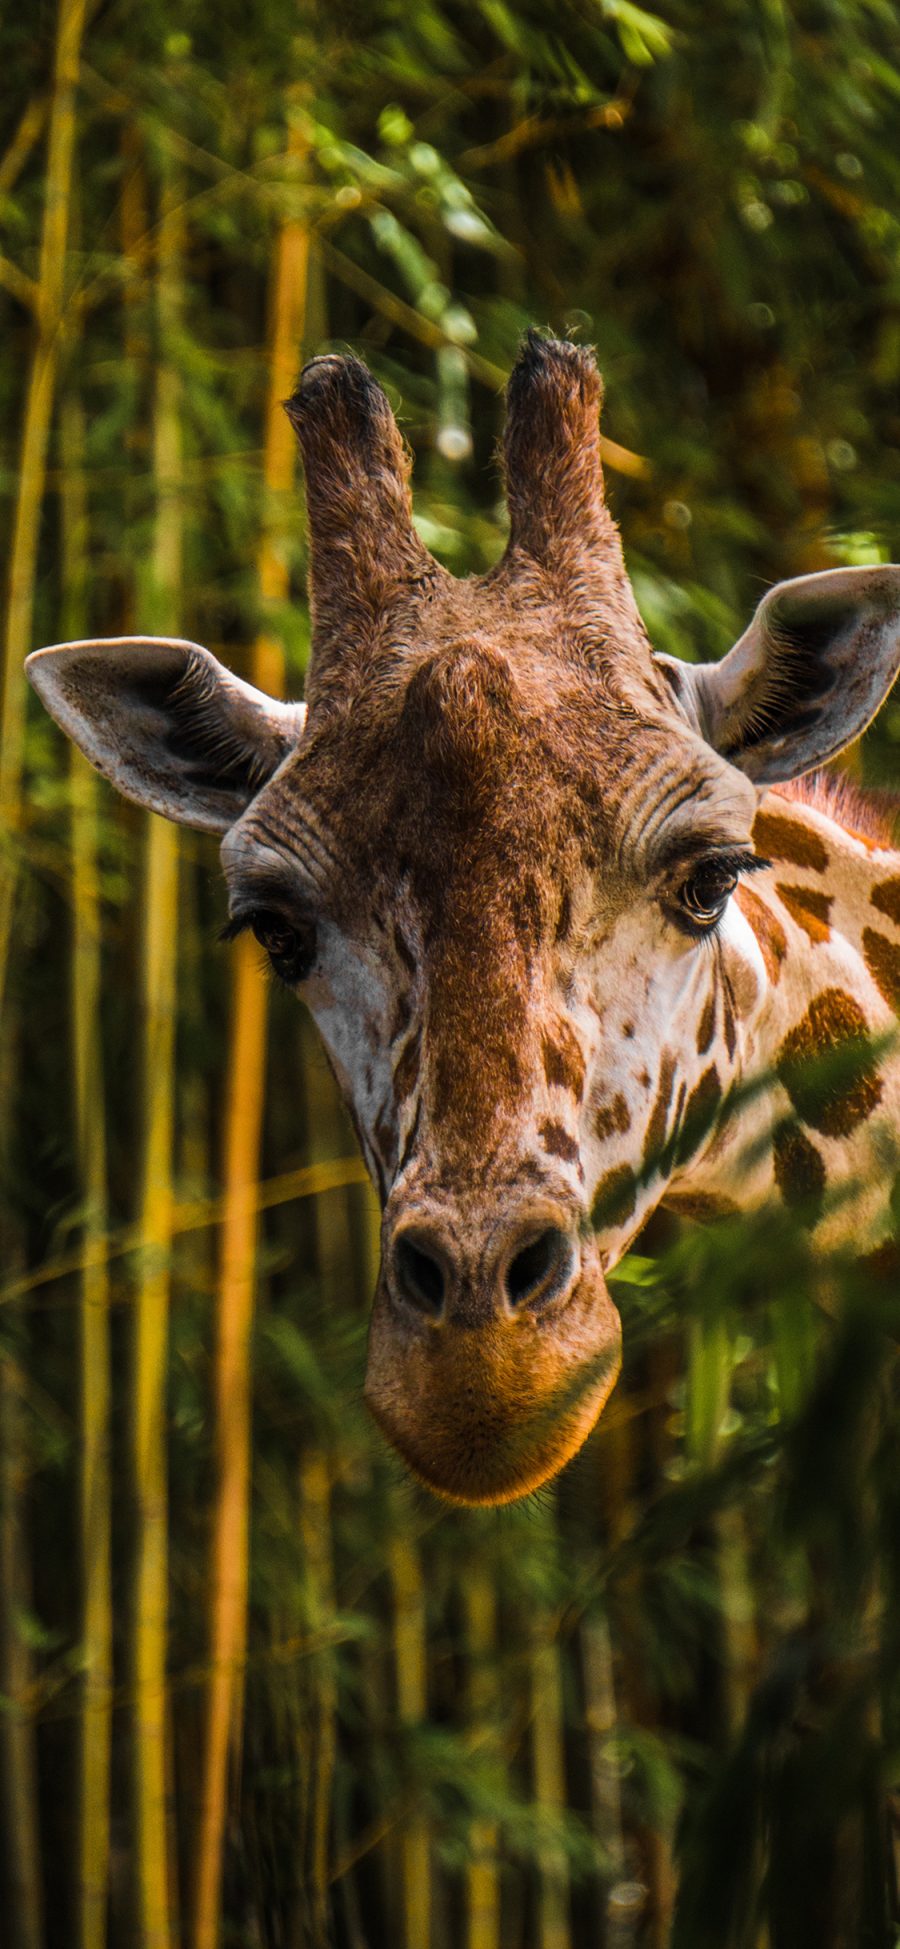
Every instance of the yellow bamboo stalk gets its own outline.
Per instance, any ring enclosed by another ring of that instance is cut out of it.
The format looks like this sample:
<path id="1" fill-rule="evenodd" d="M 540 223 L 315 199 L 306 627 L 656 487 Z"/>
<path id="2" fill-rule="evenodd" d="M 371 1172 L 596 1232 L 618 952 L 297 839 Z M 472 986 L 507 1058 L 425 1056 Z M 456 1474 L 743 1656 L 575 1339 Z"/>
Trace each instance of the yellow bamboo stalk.
<path id="1" fill-rule="evenodd" d="M 100 1020 L 101 992 L 97 785 L 95 774 L 73 744 L 69 752 L 73 937 L 71 995 L 76 1154 L 84 1212 L 83 1235 L 89 1250 L 80 1278 L 80 1550 L 83 1585 L 82 1622 L 83 1695 L 79 1740 L 78 1842 L 78 1938 L 82 1949 L 101 1949 L 105 1942 L 109 1853 L 109 1794 L 112 1682 L 109 1439 L 109 1280 L 107 1252 L 106 1137 Z M 63 403 L 61 415 L 61 554 L 64 591 L 63 634 L 77 639 L 86 635 L 85 568 L 87 514 L 83 469 L 84 417 L 80 401 L 72 394 Z"/>
<path id="2" fill-rule="evenodd" d="M 418 1546 L 409 1532 L 409 1520 L 396 1510 L 387 1553 L 393 1598 L 392 1617 L 396 1695 L 399 1721 L 404 1728 L 420 1727 L 427 1719 L 427 1649 L 425 1595 Z M 410 1806 L 399 1837 L 401 1888 L 401 1941 L 404 1949 L 429 1949 L 431 1934 L 431 1885 L 430 1836 L 428 1819 L 414 1806 Z"/>
<path id="3" fill-rule="evenodd" d="M 532 1776 L 534 1797 L 538 1811 L 559 1817 L 567 1805 L 564 1756 L 564 1719 L 559 1647 L 551 1621 L 545 1618 L 542 1630 L 535 1633 L 531 1654 L 532 1720 Z M 538 1903 L 536 1940 L 539 1949 L 568 1949 L 570 1938 L 567 1865 L 561 1848 L 549 1839 L 541 1841 L 537 1849 Z"/>
<path id="4" fill-rule="evenodd" d="M 220 1934 L 220 1881 L 227 1798 L 229 1750 L 238 1751 L 242 1710 L 246 1628 L 250 1437 L 249 1347 L 254 1305 L 258 1174 L 265 1086 L 266 990 L 252 942 L 239 941 L 234 961 L 225 1120 L 224 1205 L 214 1397 L 217 1455 L 217 1492 L 211 1552 L 210 1671 L 198 1844 L 193 1938 L 195 1949 L 216 1949 Z M 270 371 L 264 442 L 265 511 L 257 565 L 260 596 L 264 604 L 286 599 L 289 569 L 279 542 L 295 471 L 295 441 L 280 402 L 290 394 L 304 326 L 309 242 L 306 224 L 295 220 L 283 225 L 276 244 L 271 308 Z M 282 647 L 271 633 L 260 633 L 250 662 L 252 682 L 277 696 L 284 688 Z M 292 126 L 288 145 L 296 156 L 304 153 L 304 138 Z"/>
<path id="5" fill-rule="evenodd" d="M 18 847 L 25 716 L 24 658 L 31 648 L 35 577 L 52 403 L 56 381 L 65 293 L 66 255 L 71 198 L 73 154 L 76 130 L 76 91 L 86 0 L 60 0 L 49 125 L 46 186 L 36 296 L 36 343 L 27 382 L 17 491 L 13 518 L 2 678 L 2 724 L 0 728 L 0 819 L 5 835 L 0 852 L 0 1011 L 3 1004 L 18 863 Z"/>
<path id="6" fill-rule="evenodd" d="M 149 816 L 145 844 L 145 920 L 142 953 L 143 1050 L 143 1152 L 140 1219 L 144 1247 L 135 1310 L 134 1381 L 134 1463 L 137 1509 L 133 1618 L 136 1857 L 136 1897 L 139 1937 L 144 1949 L 170 1949 L 173 1939 L 168 1832 L 166 1651 L 168 1526 L 166 1444 L 166 1386 L 173 1206 L 174 1049 L 178 899 L 178 846 L 175 826 Z M 171 358 L 170 335 L 179 315 L 183 237 L 179 185 L 169 174 L 163 183 L 157 251 L 157 308 L 162 342 L 157 370 L 153 433 L 153 459 L 157 498 L 152 557 L 152 586 L 158 626 L 174 631 L 178 627 L 182 570 L 180 380 Z"/>
<path id="7" fill-rule="evenodd" d="M 37 1777 L 30 1701 L 31 1658 L 21 1633 L 20 1618 L 30 1607 L 31 1591 L 23 1515 L 27 1470 L 22 1401 L 11 1355 L 0 1356 L 0 1678 L 4 1707 L 0 1724 L 2 1771 L 0 1797 L 5 1833 L 5 1858 L 2 1884 L 6 1896 L 9 1949 L 40 1949 L 43 1941 L 43 1906 L 37 1816 Z"/>
<path id="8" fill-rule="evenodd" d="M 476 1555 L 463 1577 L 462 1590 L 466 1652 L 470 1661 L 469 1718 L 473 1729 L 478 1731 L 491 1716 L 496 1684 L 493 1667 L 497 1649 L 497 1608 L 495 1584 L 481 1557 Z M 470 1856 L 466 1873 L 467 1949 L 499 1949 L 501 1920 L 500 1885 L 497 1861 L 499 1833 L 496 1821 L 482 1820 L 474 1824 L 470 1836 Z"/>
<path id="9" fill-rule="evenodd" d="M 54 49 L 45 192 L 37 281 L 33 291 L 36 337 L 27 380 L 12 533 L 0 679 L 0 1075 L 0 1155 L 7 1156 L 10 1142 L 9 1112 L 15 1096 L 16 1036 L 10 1010 L 4 1007 L 10 942 L 18 872 L 25 720 L 24 658 L 31 646 L 37 552 L 64 297 L 73 154 L 76 129 L 76 86 L 84 20 L 84 0 L 60 0 Z M 29 1705 L 31 1662 L 18 1620 L 28 1605 L 29 1583 L 23 1512 L 26 1464 L 21 1405 L 8 1361 L 0 1361 L 0 1683 L 5 1697 L 0 1736 L 0 1786 L 5 1804 L 7 1887 L 11 1912 L 7 1919 L 14 1949 L 39 1949 L 43 1934 L 33 1725 Z M 15 1268 L 18 1252 L 17 1229 L 8 1210 L 3 1211 L 0 1247 L 5 1266 Z"/>
<path id="10" fill-rule="evenodd" d="M 312 1692 L 309 1716 L 308 1785 L 303 1856 L 305 1886 L 301 1893 L 305 1921 L 304 1940 L 310 1949 L 330 1949 L 329 1893 L 331 1841 L 331 1801 L 337 1739 L 337 1691 L 332 1651 L 328 1648 L 310 1663 L 309 1680 Z M 334 1579 L 331 1540 L 331 1470 L 324 1452 L 311 1446 L 300 1456 L 299 1479 L 300 1535 L 304 1559 L 307 1605 L 306 1626 L 311 1633 L 325 1631 L 334 1616 Z"/>

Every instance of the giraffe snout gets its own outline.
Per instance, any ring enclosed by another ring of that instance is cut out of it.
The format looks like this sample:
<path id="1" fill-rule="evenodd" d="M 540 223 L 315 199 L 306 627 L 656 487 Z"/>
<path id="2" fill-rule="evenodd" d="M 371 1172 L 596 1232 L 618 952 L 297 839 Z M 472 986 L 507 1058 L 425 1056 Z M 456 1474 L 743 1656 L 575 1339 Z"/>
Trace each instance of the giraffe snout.
<path id="1" fill-rule="evenodd" d="M 394 1304 L 408 1308 L 434 1326 L 477 1322 L 514 1313 L 526 1307 L 536 1311 L 565 1302 L 579 1277 L 581 1258 L 578 1222 L 570 1212 L 531 1204 L 499 1225 L 487 1225 L 487 1238 L 480 1237 L 476 1222 L 452 1225 L 436 1217 L 400 1219 L 385 1239 L 385 1276 Z"/>
<path id="2" fill-rule="evenodd" d="M 503 1503 L 528 1492 L 556 1473 L 583 1442 L 613 1388 L 620 1362 L 620 1327 L 593 1241 L 574 1203 L 534 1194 L 533 1185 L 515 1194 L 507 1184 L 501 1198 L 449 1201 L 438 1195 L 397 1201 L 385 1211 L 382 1272 L 372 1317 L 366 1390 L 368 1404 L 386 1435 L 418 1476 L 442 1496 L 463 1503 Z"/>

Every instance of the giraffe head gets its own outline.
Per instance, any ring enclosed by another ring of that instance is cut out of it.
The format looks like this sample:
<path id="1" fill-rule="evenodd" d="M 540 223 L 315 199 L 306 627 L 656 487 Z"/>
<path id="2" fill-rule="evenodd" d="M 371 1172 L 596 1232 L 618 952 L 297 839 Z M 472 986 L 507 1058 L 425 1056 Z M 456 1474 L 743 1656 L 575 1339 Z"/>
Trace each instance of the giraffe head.
<path id="1" fill-rule="evenodd" d="M 383 1203 L 382 1263 L 371 1326 L 367 1394 L 377 1419 L 414 1470 L 446 1497 L 501 1503 L 543 1482 L 576 1450 L 601 1411 L 618 1375 L 620 1327 L 605 1279 L 645 1217 L 714 1139 L 715 1110 L 746 1055 L 766 987 L 764 953 L 732 893 L 754 864 L 751 831 L 760 788 L 810 769 L 855 737 L 877 708 L 900 662 L 898 570 L 841 570 L 775 588 L 722 664 L 691 667 L 651 653 L 625 571 L 617 531 L 604 503 L 598 424 L 600 383 L 591 353 L 530 334 L 510 380 L 505 450 L 510 536 L 502 561 L 485 576 L 457 582 L 428 555 L 412 526 L 407 457 L 385 397 L 358 360 L 324 356 L 307 367 L 287 410 L 303 445 L 308 495 L 314 640 L 306 706 L 277 704 L 230 675 L 204 648 L 150 638 L 54 647 L 30 659 L 30 675 L 52 714 L 123 793 L 174 820 L 220 833 L 233 932 L 249 927 L 313 1012 Z"/>

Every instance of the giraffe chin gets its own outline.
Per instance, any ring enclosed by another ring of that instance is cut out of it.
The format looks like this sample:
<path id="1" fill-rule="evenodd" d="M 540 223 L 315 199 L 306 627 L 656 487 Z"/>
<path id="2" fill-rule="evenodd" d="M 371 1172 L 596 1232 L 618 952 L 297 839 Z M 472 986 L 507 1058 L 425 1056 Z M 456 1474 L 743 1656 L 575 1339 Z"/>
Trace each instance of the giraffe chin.
<path id="1" fill-rule="evenodd" d="M 594 1426 L 614 1386 L 622 1363 L 620 1319 L 597 1269 L 589 1269 L 559 1311 L 511 1313 L 488 1321 L 434 1324 L 409 1318 L 380 1284 L 373 1312 L 365 1393 L 368 1406 L 389 1442 L 423 1484 L 449 1503 L 468 1506 L 503 1505 L 531 1493 L 554 1476 L 574 1456 Z"/>

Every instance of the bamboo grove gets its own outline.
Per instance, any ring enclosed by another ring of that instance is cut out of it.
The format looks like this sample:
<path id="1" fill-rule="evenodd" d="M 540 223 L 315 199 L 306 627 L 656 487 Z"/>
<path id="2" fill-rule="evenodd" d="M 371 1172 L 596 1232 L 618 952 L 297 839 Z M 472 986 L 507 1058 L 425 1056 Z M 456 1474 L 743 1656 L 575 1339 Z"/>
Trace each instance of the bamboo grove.
<path id="1" fill-rule="evenodd" d="M 388 1457 L 360 1406 L 367 1305 L 377 1262 L 378 1215 L 324 1059 L 297 1004 L 265 983 L 253 945 L 216 946 L 223 915 L 214 847 L 116 802 L 26 699 L 21 661 L 33 644 L 138 628 L 193 637 L 265 689 L 299 695 L 307 644 L 302 503 L 283 400 L 303 357 L 332 344 L 360 350 L 387 386 L 417 453 L 418 519 L 427 544 L 458 573 L 487 566 L 502 544 L 494 454 L 502 382 L 523 326 L 536 318 L 597 341 L 609 389 L 605 460 L 637 593 L 656 645 L 693 658 L 721 653 L 769 580 L 815 567 L 900 557 L 900 43 L 893 8 L 876 0 L 664 5 L 484 0 L 212 9 L 201 0 L 43 0 L 0 24 L 0 390 L 4 556 L 0 899 L 0 1777 L 3 1941 L 12 1949 L 216 1949 L 227 1944 L 409 1949 L 816 1948 L 896 1942 L 900 1532 L 890 1308 L 839 1266 L 811 1265 L 804 1237 L 773 1215 L 707 1232 L 657 1218 L 618 1274 L 629 1367 L 599 1431 L 553 1491 L 506 1513 L 448 1511 L 415 1490 Z M 853 761 L 876 784 L 897 780 L 898 701 Z M 837 1280 L 846 1288 L 842 1326 L 825 1326 L 815 1300 Z M 822 1913 L 837 1859 L 847 1913 Z"/>

